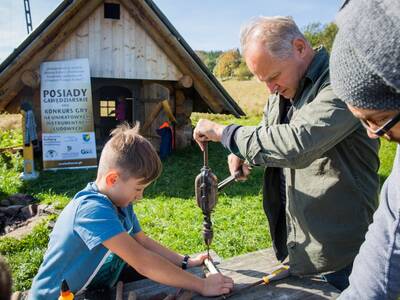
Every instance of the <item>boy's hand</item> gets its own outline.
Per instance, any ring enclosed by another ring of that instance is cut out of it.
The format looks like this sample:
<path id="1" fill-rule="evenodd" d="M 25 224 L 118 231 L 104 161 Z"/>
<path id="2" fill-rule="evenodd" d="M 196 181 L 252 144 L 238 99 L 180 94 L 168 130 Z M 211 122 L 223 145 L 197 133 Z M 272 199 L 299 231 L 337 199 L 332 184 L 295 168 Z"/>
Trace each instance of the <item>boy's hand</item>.
<path id="1" fill-rule="evenodd" d="M 204 282 L 203 289 L 201 293 L 204 296 L 215 296 L 223 294 L 227 294 L 230 293 L 230 292 L 233 287 L 233 280 L 229 277 L 225 276 L 220 273 L 216 274 L 210 274 L 206 279 L 205 277 Z"/>
<path id="2" fill-rule="evenodd" d="M 200 254 L 194 258 L 189 258 L 188 263 L 188 267 L 192 267 L 199 266 L 203 264 L 205 259 L 209 257 L 208 256 L 207 253 L 203 253 L 201 254 Z"/>

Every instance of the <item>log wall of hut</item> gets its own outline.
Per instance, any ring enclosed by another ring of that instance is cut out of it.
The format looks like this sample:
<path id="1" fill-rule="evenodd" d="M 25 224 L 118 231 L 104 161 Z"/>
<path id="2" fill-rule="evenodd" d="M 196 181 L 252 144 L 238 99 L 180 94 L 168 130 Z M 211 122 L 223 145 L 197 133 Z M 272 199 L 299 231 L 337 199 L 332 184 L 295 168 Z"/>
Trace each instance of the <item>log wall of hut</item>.
<path id="1" fill-rule="evenodd" d="M 99 78 L 132 79 L 149 80 L 178 80 L 183 76 L 180 71 L 164 52 L 134 19 L 125 8 L 116 1 L 112 1 L 119 5 L 120 12 L 119 19 L 105 18 L 104 11 L 104 3 L 98 6 L 92 14 L 84 21 L 79 26 L 57 49 L 48 60 L 62 60 L 80 58 L 88 58 L 90 64 L 91 76 Z"/>

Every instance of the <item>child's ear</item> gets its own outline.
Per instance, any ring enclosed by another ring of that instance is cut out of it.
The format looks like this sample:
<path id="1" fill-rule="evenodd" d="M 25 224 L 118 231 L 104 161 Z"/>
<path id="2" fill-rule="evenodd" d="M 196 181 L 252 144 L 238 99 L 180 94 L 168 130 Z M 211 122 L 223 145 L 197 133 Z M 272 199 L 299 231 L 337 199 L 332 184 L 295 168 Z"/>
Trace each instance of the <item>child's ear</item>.
<path id="1" fill-rule="evenodd" d="M 116 183 L 119 177 L 119 174 L 115 171 L 111 171 L 107 173 L 106 178 L 105 177 L 107 187 L 110 188 Z"/>

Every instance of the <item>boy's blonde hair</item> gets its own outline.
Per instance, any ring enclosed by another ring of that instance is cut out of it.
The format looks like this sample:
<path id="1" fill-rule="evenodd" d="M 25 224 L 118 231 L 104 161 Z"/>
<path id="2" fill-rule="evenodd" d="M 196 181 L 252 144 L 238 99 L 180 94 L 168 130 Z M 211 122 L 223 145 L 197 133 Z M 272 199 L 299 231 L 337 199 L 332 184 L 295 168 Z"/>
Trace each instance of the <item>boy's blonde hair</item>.
<path id="1" fill-rule="evenodd" d="M 111 138 L 105 145 L 101 154 L 98 170 L 98 176 L 102 176 L 112 169 L 116 168 L 121 172 L 121 176 L 124 180 L 134 177 L 132 178 L 142 179 L 142 183 L 145 184 L 149 183 L 156 179 L 160 174 L 162 169 L 162 164 L 156 151 L 149 141 L 139 134 L 139 125 L 135 125 L 132 127 L 127 123 L 123 123 L 111 132 Z"/>

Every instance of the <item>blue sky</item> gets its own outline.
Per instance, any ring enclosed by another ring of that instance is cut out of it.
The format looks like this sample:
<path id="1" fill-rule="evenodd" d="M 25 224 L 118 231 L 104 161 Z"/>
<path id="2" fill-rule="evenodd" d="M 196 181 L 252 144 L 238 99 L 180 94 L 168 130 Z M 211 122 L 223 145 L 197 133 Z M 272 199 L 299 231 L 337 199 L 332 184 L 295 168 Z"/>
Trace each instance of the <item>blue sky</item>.
<path id="1" fill-rule="evenodd" d="M 153 0 L 194 50 L 225 50 L 239 47 L 239 31 L 242 24 L 252 17 L 263 15 L 279 15 L 292 16 L 301 28 L 313 22 L 327 23 L 333 20 L 342 0 L 246 0 L 167 0 Z M 23 0 L 0 0 L 0 61 L 4 60 L 27 36 Z M 61 0 L 30 0 L 33 26 L 35 29 L 57 6 Z"/>

